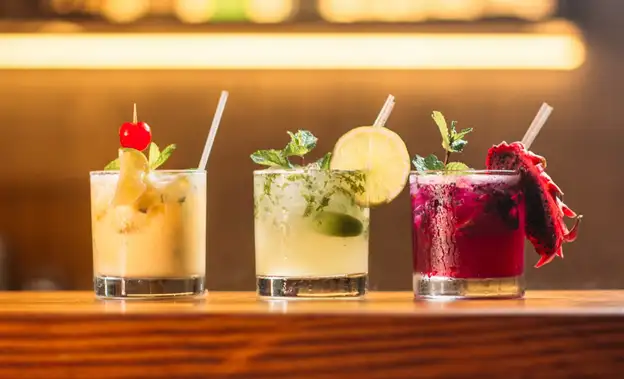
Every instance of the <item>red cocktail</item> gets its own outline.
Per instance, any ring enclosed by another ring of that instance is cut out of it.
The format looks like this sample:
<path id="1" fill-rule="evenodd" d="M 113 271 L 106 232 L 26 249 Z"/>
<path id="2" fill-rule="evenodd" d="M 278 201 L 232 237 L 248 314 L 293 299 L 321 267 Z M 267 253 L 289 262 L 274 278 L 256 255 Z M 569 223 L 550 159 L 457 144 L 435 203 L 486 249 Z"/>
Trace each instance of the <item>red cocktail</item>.
<path id="1" fill-rule="evenodd" d="M 546 158 L 530 152 L 522 142 L 502 143 L 489 148 L 486 159 L 486 170 L 474 170 L 462 162 L 451 160 L 451 154 L 462 152 L 467 143 L 465 136 L 472 132 L 472 128 L 458 129 L 456 120 L 448 124 L 441 112 L 433 111 L 432 117 L 440 132 L 445 155 L 443 162 L 434 155 L 424 156 L 416 155 L 412 161 L 416 170 L 410 174 L 410 188 L 413 216 L 414 290 L 416 298 L 511 298 L 522 297 L 524 293 L 524 241 L 526 236 L 540 256 L 536 268 L 548 263 L 556 257 L 563 257 L 562 244 L 576 240 L 581 216 L 572 211 L 562 200 L 563 193 L 546 172 Z M 565 216 L 576 220 L 570 230 L 564 221 Z M 535 135 L 532 123 L 529 134 L 529 143 Z"/>
<path id="2" fill-rule="evenodd" d="M 513 171 L 485 171 L 468 170 L 459 172 L 429 171 L 413 172 L 410 176 L 410 186 L 413 220 L 414 287 L 416 297 L 424 298 L 447 297 L 467 298 L 476 297 L 520 297 L 524 294 L 523 275 L 524 269 L 525 211 L 523 194 L 520 185 L 520 173 Z"/>

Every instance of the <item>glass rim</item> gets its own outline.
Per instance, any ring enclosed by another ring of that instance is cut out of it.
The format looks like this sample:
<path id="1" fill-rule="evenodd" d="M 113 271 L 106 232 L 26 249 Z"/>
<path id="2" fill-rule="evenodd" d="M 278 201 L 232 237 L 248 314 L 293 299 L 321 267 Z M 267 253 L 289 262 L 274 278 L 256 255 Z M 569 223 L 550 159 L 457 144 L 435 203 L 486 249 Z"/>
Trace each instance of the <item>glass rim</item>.
<path id="1" fill-rule="evenodd" d="M 194 173 L 197 174 L 206 173 L 206 170 L 192 169 L 168 169 L 164 170 L 150 170 L 149 173 L 156 172 L 154 173 L 175 174 L 190 174 Z M 90 176 L 107 175 L 118 175 L 120 172 L 120 170 L 95 170 L 89 172 Z"/>
<path id="2" fill-rule="evenodd" d="M 466 176 L 464 175 L 492 175 L 511 176 L 520 174 L 520 170 L 508 170 L 496 169 L 492 170 L 484 169 L 469 169 L 465 170 L 461 170 L 451 171 L 454 175 Z M 412 170 L 410 172 L 410 176 L 439 175 L 449 174 L 449 171 L 442 170 L 432 170 L 420 171 Z"/>
<path id="3" fill-rule="evenodd" d="M 287 168 L 273 169 L 262 169 L 254 170 L 253 173 L 255 175 L 284 174 L 296 174 L 310 172 L 317 172 L 340 173 L 364 173 L 364 170 L 359 170 L 337 169 L 328 169 L 312 168 L 298 167 L 300 168 L 285 169 Z"/>

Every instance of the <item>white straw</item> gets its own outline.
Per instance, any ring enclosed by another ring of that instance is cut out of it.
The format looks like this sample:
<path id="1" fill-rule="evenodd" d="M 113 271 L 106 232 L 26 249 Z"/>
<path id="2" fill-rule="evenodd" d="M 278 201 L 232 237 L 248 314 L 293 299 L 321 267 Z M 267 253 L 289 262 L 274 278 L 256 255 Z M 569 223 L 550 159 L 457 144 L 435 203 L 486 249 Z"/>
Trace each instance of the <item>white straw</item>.
<path id="1" fill-rule="evenodd" d="M 373 125 L 373 126 L 378 127 L 384 127 L 393 109 L 394 105 L 394 96 L 390 94 L 387 99 L 382 108 L 378 116 Z"/>
<path id="2" fill-rule="evenodd" d="M 526 149 L 528 150 L 532 144 L 539 133 L 541 129 L 545 124 L 550 115 L 554 108 L 544 102 L 540 108 L 534 119 L 531 124 L 524 136 L 522 142 Z"/>
<path id="3" fill-rule="evenodd" d="M 394 100 L 395 99 L 393 95 L 389 94 L 372 127 L 384 127 L 393 109 L 395 103 Z M 371 167 L 372 145 L 371 140 L 369 135 L 368 146 L 368 156 L 366 168 L 366 172 L 370 171 Z M 367 203 L 370 199 L 368 198 L 370 191 L 366 191 L 367 197 Z"/>
<path id="4" fill-rule="evenodd" d="M 224 110 L 227 100 L 229 94 L 228 91 L 222 91 L 218 104 L 206 142 L 200 161 L 198 166 L 199 170 L 205 170 L 207 163 L 216 135 Z"/>

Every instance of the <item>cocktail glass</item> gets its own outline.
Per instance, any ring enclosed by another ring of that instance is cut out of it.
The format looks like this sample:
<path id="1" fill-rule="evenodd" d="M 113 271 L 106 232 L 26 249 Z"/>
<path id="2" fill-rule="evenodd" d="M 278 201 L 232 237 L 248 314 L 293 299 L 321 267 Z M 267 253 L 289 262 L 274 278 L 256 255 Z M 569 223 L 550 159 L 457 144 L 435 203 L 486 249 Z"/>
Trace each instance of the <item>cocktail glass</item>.
<path id="1" fill-rule="evenodd" d="M 96 171 L 90 173 L 94 282 L 95 295 L 101 298 L 154 298 L 201 295 L 204 291 L 206 248 L 206 172 L 197 170 L 158 170 L 147 173 L 147 188 L 132 205 L 114 205 L 113 201 L 117 188 L 120 171 Z"/>
<path id="2" fill-rule="evenodd" d="M 414 269 L 413 282 L 415 298 L 479 298 L 496 297 L 513 298 L 522 297 L 524 293 L 524 200 L 520 185 L 520 175 L 513 171 L 482 171 L 471 170 L 462 172 L 412 172 L 409 179 L 413 219 L 413 255 Z"/>
<path id="3" fill-rule="evenodd" d="M 255 248 L 257 289 L 259 296 L 270 298 L 306 298 L 359 297 L 365 295 L 367 289 L 368 265 L 369 208 L 356 202 L 355 193 L 363 193 L 365 176 L 361 171 L 302 169 L 262 170 L 254 171 Z"/>

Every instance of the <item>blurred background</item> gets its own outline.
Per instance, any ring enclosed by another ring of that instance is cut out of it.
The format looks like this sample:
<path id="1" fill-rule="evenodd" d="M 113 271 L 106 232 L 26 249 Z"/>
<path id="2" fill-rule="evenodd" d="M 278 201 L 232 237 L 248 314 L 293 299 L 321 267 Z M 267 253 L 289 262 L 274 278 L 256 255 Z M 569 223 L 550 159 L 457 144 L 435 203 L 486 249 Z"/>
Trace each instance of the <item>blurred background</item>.
<path id="1" fill-rule="evenodd" d="M 530 289 L 623 288 L 624 255 L 620 244 L 618 216 L 624 209 L 618 196 L 624 191 L 624 179 L 618 156 L 624 137 L 620 114 L 624 98 L 624 40 L 621 35 L 624 18 L 624 2 L 617 0 L 92 0 L 0 0 L 0 151 L 3 157 L 0 179 L 0 289 L 90 289 L 92 273 L 88 171 L 100 169 L 117 154 L 119 125 L 132 118 L 132 103 L 138 104 L 139 117 L 150 124 L 157 144 L 177 143 L 178 149 L 165 167 L 185 168 L 197 165 L 220 90 L 230 90 L 230 96 L 208 167 L 208 288 L 214 290 L 254 290 L 252 163 L 248 155 L 259 148 L 280 148 L 288 141 L 287 130 L 309 129 L 319 137 L 316 156 L 330 150 L 338 137 L 354 126 L 371 124 L 389 92 L 396 97 L 396 107 L 387 125 L 404 137 L 411 154 L 440 153 L 440 136 L 429 115 L 437 109 L 464 127 L 475 127 L 463 159 L 473 167 L 482 167 L 488 147 L 503 140 L 520 140 L 543 100 L 554 106 L 554 112 L 532 149 L 548 158 L 549 173 L 566 193 L 566 203 L 585 216 L 578 241 L 564 246 L 565 259 L 534 270 L 537 254 L 527 245 L 527 276 Z M 370 261 L 372 290 L 407 290 L 411 288 L 411 228 L 407 189 L 392 204 L 373 210 Z"/>

